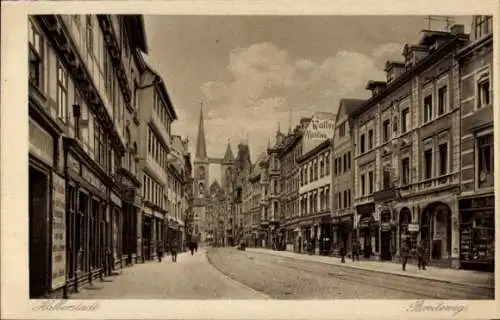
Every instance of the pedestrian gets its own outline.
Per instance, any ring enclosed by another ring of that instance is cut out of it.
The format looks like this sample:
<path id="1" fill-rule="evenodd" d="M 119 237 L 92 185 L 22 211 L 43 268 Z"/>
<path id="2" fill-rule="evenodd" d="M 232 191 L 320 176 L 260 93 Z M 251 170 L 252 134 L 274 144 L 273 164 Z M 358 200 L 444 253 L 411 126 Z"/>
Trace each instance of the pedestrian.
<path id="1" fill-rule="evenodd" d="M 162 260 L 162 259 L 164 252 L 163 244 L 161 240 L 159 242 L 158 240 L 157 249 L 157 254 L 159 262 L 163 261 Z"/>
<path id="2" fill-rule="evenodd" d="M 425 244 L 425 242 L 421 241 L 418 245 L 416 250 L 418 261 L 418 268 L 420 271 L 421 267 L 423 270 L 426 270 L 427 258 L 427 247 Z"/>
<path id="3" fill-rule="evenodd" d="M 355 260 L 359 261 L 359 253 L 361 249 L 361 247 L 358 240 L 357 240 L 353 243 L 352 248 L 352 261 L 354 262 Z"/>
<path id="4" fill-rule="evenodd" d="M 173 240 L 170 245 L 170 249 L 172 257 L 172 262 L 177 262 L 178 245 L 176 240 Z"/>
<path id="5" fill-rule="evenodd" d="M 341 263 L 345 263 L 346 249 L 343 243 L 341 243 L 340 248 Z"/>
<path id="6" fill-rule="evenodd" d="M 410 252 L 410 249 L 406 240 L 404 242 L 400 249 L 400 254 L 402 262 L 402 270 L 405 271 L 406 269 L 406 264 L 407 264 Z"/>

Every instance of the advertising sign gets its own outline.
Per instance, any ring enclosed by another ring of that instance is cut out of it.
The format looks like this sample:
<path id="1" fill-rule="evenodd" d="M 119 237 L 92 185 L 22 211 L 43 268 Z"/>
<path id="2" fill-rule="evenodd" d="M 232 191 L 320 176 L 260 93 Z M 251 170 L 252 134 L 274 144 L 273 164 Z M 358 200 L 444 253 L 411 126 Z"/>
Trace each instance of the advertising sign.
<path id="1" fill-rule="evenodd" d="M 65 285 L 66 263 L 66 228 L 65 221 L 66 223 L 65 213 L 65 180 L 55 173 L 53 175 L 53 185 L 52 192 L 53 190 L 52 221 L 52 289 L 58 289 Z"/>
<path id="2" fill-rule="evenodd" d="M 304 133 L 303 140 L 303 152 L 305 153 L 313 149 L 324 141 L 328 139 L 332 139 L 334 135 L 335 129 L 335 118 L 334 114 L 322 112 L 317 112 L 319 113 L 314 114 L 311 121 L 307 127 Z"/>

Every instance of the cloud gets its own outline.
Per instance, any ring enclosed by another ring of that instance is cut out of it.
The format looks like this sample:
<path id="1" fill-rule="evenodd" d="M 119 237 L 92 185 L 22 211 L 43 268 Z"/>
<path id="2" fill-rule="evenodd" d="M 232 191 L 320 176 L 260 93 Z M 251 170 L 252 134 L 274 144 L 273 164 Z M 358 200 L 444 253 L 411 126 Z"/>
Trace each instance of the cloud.
<path id="1" fill-rule="evenodd" d="M 368 97 L 364 88 L 368 80 L 385 80 L 383 68 L 386 60 L 400 60 L 402 45 L 391 43 L 380 45 L 367 54 L 358 52 L 340 51 L 322 61 L 313 61 L 309 59 L 301 59 L 293 60 L 289 54 L 272 43 L 265 42 L 252 45 L 246 48 L 236 48 L 229 53 L 229 62 L 227 66 L 227 81 L 211 81 L 204 84 L 201 89 L 206 97 L 206 111 L 207 119 L 205 127 L 209 157 L 222 157 L 225 151 L 227 139 L 231 139 L 233 148 L 248 135 L 253 161 L 266 147 L 270 137 L 274 137 L 279 121 L 282 131 L 286 131 L 291 118 L 293 127 L 304 116 L 310 116 L 316 111 L 336 112 L 340 99 L 348 97 Z M 185 121 L 181 126 L 192 141 L 191 150 L 195 148 L 198 117 L 192 117 L 189 123 Z"/>

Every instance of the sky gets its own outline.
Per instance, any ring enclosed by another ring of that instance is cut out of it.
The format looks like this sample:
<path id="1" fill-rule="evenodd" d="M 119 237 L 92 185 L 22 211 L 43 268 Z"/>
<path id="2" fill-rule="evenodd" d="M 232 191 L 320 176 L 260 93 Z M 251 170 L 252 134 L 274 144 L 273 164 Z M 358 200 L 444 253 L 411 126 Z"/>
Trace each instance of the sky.
<path id="1" fill-rule="evenodd" d="M 425 16 L 178 16 L 156 15 L 145 16 L 146 32 L 149 50 L 145 59 L 164 79 L 173 104 L 179 118 L 172 126 L 173 132 L 189 139 L 193 159 L 195 154 L 200 106 L 203 102 L 208 157 L 223 157 L 228 140 L 236 155 L 236 147 L 239 142 L 247 140 L 250 146 L 252 161 L 272 143 L 279 124 L 281 132 L 288 132 L 290 122 L 294 127 L 302 117 L 310 116 L 317 111 L 336 113 L 340 98 L 367 98 L 369 93 L 364 89 L 368 80 L 385 80 L 384 65 L 387 60 L 403 60 L 402 49 L 406 43 L 418 43 L 421 29 L 429 28 Z M 467 32 L 470 28 L 471 17 L 453 17 L 454 23 L 464 24 Z M 220 179 L 220 170 L 216 165 L 209 168 L 210 180 Z M 432 22 L 432 29 L 443 29 L 444 22 Z"/>

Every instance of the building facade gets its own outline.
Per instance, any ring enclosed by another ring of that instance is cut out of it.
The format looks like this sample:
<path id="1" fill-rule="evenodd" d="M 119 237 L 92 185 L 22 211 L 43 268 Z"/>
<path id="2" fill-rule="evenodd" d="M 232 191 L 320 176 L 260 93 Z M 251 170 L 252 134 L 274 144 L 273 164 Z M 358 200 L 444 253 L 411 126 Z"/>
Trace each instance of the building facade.
<path id="1" fill-rule="evenodd" d="M 142 17 L 135 15 L 124 16 L 94 15 L 38 15 L 29 18 L 29 127 L 30 134 L 29 181 L 30 297 L 61 296 L 77 290 L 83 285 L 110 273 L 113 268 L 123 262 L 125 250 L 124 239 L 130 239 L 129 229 L 122 227 L 129 217 L 123 201 L 128 190 L 134 190 L 139 185 L 136 180 L 134 162 L 128 162 L 127 157 L 134 157 L 133 145 L 136 137 L 127 136 L 126 119 L 133 119 L 137 112 L 132 86 L 133 52 L 137 50 L 147 52 Z M 122 184 L 120 169 L 131 174 L 132 186 Z"/>
<path id="2" fill-rule="evenodd" d="M 387 82 L 370 81 L 366 88 L 372 92 L 371 98 L 349 114 L 353 121 L 354 161 L 354 205 L 356 209 L 355 226 L 365 256 L 388 260 L 398 257 L 401 243 L 406 241 L 413 249 L 419 241 L 426 245 L 433 263 L 456 267 L 458 259 L 458 195 L 460 188 L 460 134 L 459 71 L 455 58 L 456 51 L 465 45 L 468 38 L 462 25 L 453 25 L 449 32 L 423 30 L 419 45 L 406 45 L 403 52 L 404 62 L 390 62 L 386 64 Z"/>
<path id="3" fill-rule="evenodd" d="M 139 165 L 141 177 L 143 199 L 142 214 L 138 223 L 141 242 L 139 246 L 141 261 L 156 259 L 156 248 L 161 243 L 166 247 L 166 217 L 170 210 L 168 200 L 168 187 L 172 183 L 168 176 L 170 162 L 169 155 L 173 154 L 171 125 L 178 118 L 165 85 L 159 74 L 155 71 L 142 59 L 141 77 L 138 86 L 140 109 L 140 137 L 142 142 L 139 147 Z"/>
<path id="4" fill-rule="evenodd" d="M 283 137 L 277 147 L 278 151 L 278 158 L 280 169 L 280 212 L 280 232 L 284 234 L 284 239 L 286 244 L 285 249 L 288 251 L 300 252 L 302 247 L 301 239 L 299 236 L 300 229 L 298 224 L 299 210 L 299 186 L 300 176 L 299 167 L 296 160 L 302 153 L 302 145 L 301 141 L 304 130 L 310 121 L 310 118 L 304 118 L 296 127 Z"/>
<path id="5" fill-rule="evenodd" d="M 321 143 L 299 157 L 297 161 L 300 168 L 299 205 L 299 215 L 298 222 L 300 230 L 299 238 L 306 244 L 309 253 L 320 254 L 330 254 L 332 234 L 331 215 L 331 177 L 330 173 L 331 165 L 332 146 L 331 139 L 327 138 Z"/>
<path id="6" fill-rule="evenodd" d="M 461 150 L 461 164 L 460 168 L 461 182 L 461 194 L 459 199 L 460 243 L 460 262 L 462 267 L 483 268 L 492 268 L 494 264 L 494 211 L 494 167 L 493 124 L 493 20 L 491 16 L 475 16 L 473 20 L 469 44 L 458 53 L 460 76 Z"/>
<path id="7" fill-rule="evenodd" d="M 355 238 L 354 227 L 354 209 L 353 205 L 354 189 L 353 147 L 352 132 L 348 115 L 351 111 L 356 109 L 365 100 L 355 99 L 341 99 L 336 115 L 335 130 L 332 141 L 334 147 L 332 151 L 331 171 L 332 200 L 332 223 L 333 225 L 331 249 L 333 254 L 338 254 L 341 244 L 349 251 Z"/>

